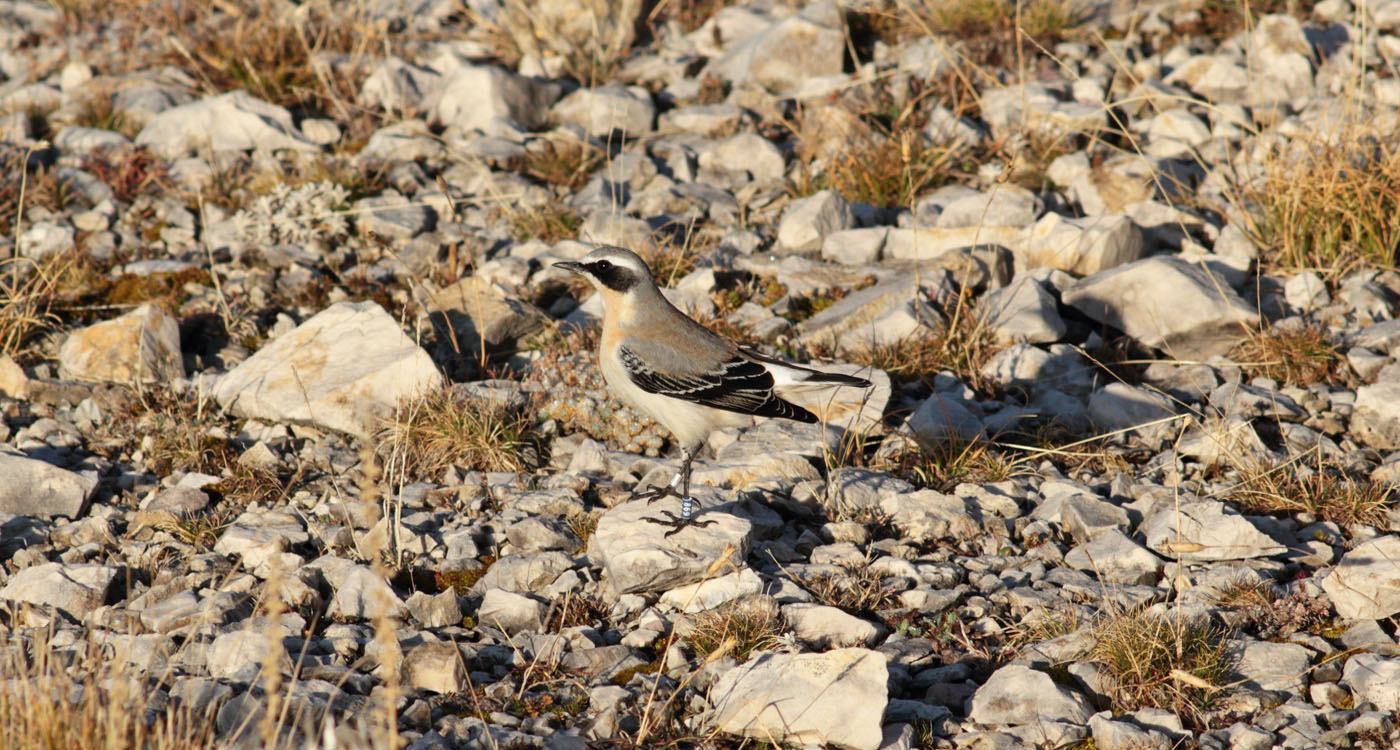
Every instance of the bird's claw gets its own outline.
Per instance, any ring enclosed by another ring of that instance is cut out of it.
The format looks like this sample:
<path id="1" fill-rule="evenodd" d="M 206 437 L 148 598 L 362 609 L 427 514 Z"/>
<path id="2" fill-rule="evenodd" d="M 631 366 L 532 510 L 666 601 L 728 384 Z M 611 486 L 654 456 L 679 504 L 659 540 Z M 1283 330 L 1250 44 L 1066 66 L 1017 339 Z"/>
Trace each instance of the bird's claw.
<path id="1" fill-rule="evenodd" d="M 673 527 L 665 533 L 664 537 L 669 537 L 688 527 L 704 528 L 713 524 L 715 520 L 696 520 L 695 516 L 684 518 L 669 511 L 662 510 L 658 512 L 666 518 L 645 517 L 641 520 L 661 525 Z"/>
<path id="2" fill-rule="evenodd" d="M 649 504 L 666 497 L 674 496 L 679 497 L 681 493 L 672 485 L 665 485 L 640 492 L 634 493 L 633 498 L 639 500 L 644 500 Z"/>

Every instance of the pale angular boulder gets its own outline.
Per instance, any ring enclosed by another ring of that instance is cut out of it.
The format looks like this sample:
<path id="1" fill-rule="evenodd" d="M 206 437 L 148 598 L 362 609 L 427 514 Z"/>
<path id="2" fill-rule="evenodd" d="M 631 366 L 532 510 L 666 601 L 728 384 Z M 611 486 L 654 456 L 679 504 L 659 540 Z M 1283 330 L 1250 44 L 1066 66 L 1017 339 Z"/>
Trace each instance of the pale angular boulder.
<path id="1" fill-rule="evenodd" d="M 1183 359 L 1202 359 L 1226 352 L 1246 336 L 1257 320 L 1257 314 L 1225 281 L 1204 268 L 1173 256 L 1156 256 L 1094 274 L 1083 279 L 1062 293 L 1062 301 L 1098 321 L 1118 328 L 1145 345 Z"/>
<path id="2" fill-rule="evenodd" d="M 1054 268 L 1078 275 L 1092 274 L 1138 260 L 1144 255 L 1143 233 L 1129 217 L 1121 215 L 1104 215 L 1079 218 L 1067 218 L 1055 213 L 1048 213 L 1027 230 L 1025 249 L 1028 266 Z"/>
<path id="3" fill-rule="evenodd" d="M 26 603 L 38 606 L 53 606 L 80 622 L 94 609 L 104 604 L 120 572 L 119 567 L 85 564 L 45 563 L 24 569 L 14 574 L 0 590 L 0 600 L 16 603 Z"/>
<path id="4" fill-rule="evenodd" d="M 59 352 L 60 372 L 66 378 L 96 382 L 135 383 L 167 382 L 184 375 L 178 322 L 157 304 L 146 304 L 116 319 L 100 322 L 74 332 L 65 341 Z"/>
<path id="5" fill-rule="evenodd" d="M 1162 510 L 1145 520 L 1140 527 L 1148 548 L 1168 558 L 1194 562 L 1248 559 L 1282 554 L 1286 548 L 1254 526 L 1249 520 L 1227 508 L 1219 501 L 1183 501 L 1179 506 Z"/>
<path id="6" fill-rule="evenodd" d="M 320 148 L 296 129 L 290 113 L 284 108 L 255 98 L 242 90 L 238 90 L 167 109 L 154 116 L 136 136 L 136 145 L 147 147 L 164 158 L 173 159 L 188 155 L 203 155 L 211 151 L 280 150 L 314 151 Z"/>
<path id="7" fill-rule="evenodd" d="M 830 0 L 820 0 L 809 5 L 800 12 L 773 23 L 759 32 L 750 36 L 710 63 L 706 70 L 734 83 L 753 81 L 775 93 L 784 93 L 798 88 L 811 77 L 841 74 L 845 40 L 840 8 Z"/>
<path id="8" fill-rule="evenodd" d="M 496 66 L 482 65 L 461 65 L 446 71 L 426 103 L 430 122 L 459 128 L 464 131 L 486 130 L 497 117 L 509 121 L 527 129 L 534 129 L 546 124 L 549 107 L 560 95 L 560 86 L 516 74 Z"/>
<path id="9" fill-rule="evenodd" d="M 877 750 L 882 744 L 882 720 L 888 701 L 886 656 L 877 652 L 858 648 L 845 648 L 818 654 L 763 654 L 723 674 L 709 692 L 714 708 L 708 722 L 720 731 L 771 741 L 796 744 L 818 743 L 851 750 Z"/>
<path id="10" fill-rule="evenodd" d="M 702 580 L 710 566 L 725 553 L 726 547 L 733 547 L 732 560 L 741 561 L 746 558 L 754 535 L 753 524 L 748 520 L 727 512 L 727 507 L 719 504 L 721 496 L 718 491 L 692 484 L 691 491 L 699 500 L 699 519 L 715 521 L 708 527 L 689 527 L 669 537 L 665 537 L 666 526 L 649 522 L 646 518 L 660 518 L 659 510 L 679 513 L 679 502 L 673 497 L 649 505 L 643 501 L 627 502 L 610 509 L 600 519 L 595 533 L 589 538 L 588 557 L 603 568 L 612 589 L 618 594 L 663 591 Z"/>
<path id="11" fill-rule="evenodd" d="M 484 345 L 487 353 L 497 352 L 510 347 L 521 338 L 541 330 L 548 321 L 548 316 L 532 304 L 513 295 L 503 286 L 491 283 L 478 276 L 469 276 L 432 294 L 425 305 L 441 340 L 453 341 L 463 355 L 478 355 Z"/>
<path id="12" fill-rule="evenodd" d="M 307 423 L 357 435 L 370 435 L 383 425 L 398 401 L 441 386 L 442 378 L 428 354 L 402 332 L 397 322 L 374 302 L 341 302 L 333 305 L 267 345 L 217 381 L 212 394 L 227 409 L 241 416 L 278 421 Z"/>
<path id="13" fill-rule="evenodd" d="M 626 87 L 611 85 L 592 88 L 583 88 L 570 93 L 554 105 L 550 113 L 550 118 L 557 123 L 575 124 L 591 135 L 604 137 L 615 130 L 633 137 L 652 131 L 655 120 L 655 107 L 647 90 L 639 86 Z"/>
<path id="14" fill-rule="evenodd" d="M 1400 536 L 1387 535 L 1364 542 L 1345 554 L 1321 584 L 1340 616 L 1349 619 L 1383 619 L 1400 611 Z"/>
<path id="15" fill-rule="evenodd" d="M 974 693 L 968 718 L 980 724 L 989 725 L 1021 725 L 1039 721 L 1064 721 L 1080 724 L 1086 723 L 1094 712 L 1084 697 L 1057 685 L 1049 675 L 1020 664 L 1010 664 L 999 669 Z"/>
<path id="16" fill-rule="evenodd" d="M 0 488 L 0 514 L 40 517 L 65 516 L 71 518 L 77 517 L 98 486 L 98 477 L 95 471 L 77 473 L 27 456 L 6 446 L 0 449 Z"/>

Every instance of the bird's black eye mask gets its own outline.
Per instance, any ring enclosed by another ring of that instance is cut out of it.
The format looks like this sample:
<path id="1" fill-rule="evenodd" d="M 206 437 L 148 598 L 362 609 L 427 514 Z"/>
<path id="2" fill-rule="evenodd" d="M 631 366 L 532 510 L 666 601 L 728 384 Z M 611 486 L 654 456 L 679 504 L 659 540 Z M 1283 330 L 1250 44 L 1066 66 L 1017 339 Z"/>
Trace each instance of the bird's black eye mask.
<path id="1" fill-rule="evenodd" d="M 617 292 L 625 292 L 637 282 L 634 273 L 629 269 L 606 260 L 599 260 L 585 265 L 589 273 L 599 280 L 603 285 Z"/>

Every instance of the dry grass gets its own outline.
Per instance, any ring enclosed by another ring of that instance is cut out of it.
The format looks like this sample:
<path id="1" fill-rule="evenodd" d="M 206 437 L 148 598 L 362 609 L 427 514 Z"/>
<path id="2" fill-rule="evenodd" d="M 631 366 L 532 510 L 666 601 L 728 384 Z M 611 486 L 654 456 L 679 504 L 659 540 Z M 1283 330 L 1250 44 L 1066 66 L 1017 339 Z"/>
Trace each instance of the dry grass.
<path id="1" fill-rule="evenodd" d="M 1315 269 L 1329 278 L 1336 278 L 1362 267 L 1395 267 L 1400 249 L 1400 141 L 1392 138 L 1350 137 L 1331 143 L 1316 142 L 1269 156 L 1264 168 L 1264 178 L 1258 185 L 1240 191 L 1247 205 L 1256 206 L 1254 230 L 1263 249 L 1263 259 L 1267 265 L 1284 270 Z"/>
<path id="2" fill-rule="evenodd" d="M 732 639 L 733 643 L 730 653 L 742 663 L 755 651 L 774 649 L 780 644 L 779 637 L 788 627 L 775 600 L 766 596 L 755 596 L 729 602 L 690 618 L 688 622 L 687 638 L 702 660 Z"/>
<path id="3" fill-rule="evenodd" d="M 825 575 L 797 578 L 796 582 L 819 603 L 839 608 L 849 612 L 867 615 L 897 606 L 897 591 L 885 586 L 883 576 L 864 565 L 845 566 L 845 573 L 840 575 Z"/>
<path id="4" fill-rule="evenodd" d="M 215 725 L 211 717 L 195 715 L 176 706 L 162 708 L 152 699 L 158 694 L 140 679 L 123 673 L 114 663 L 104 659 L 99 646 L 69 657 L 47 646 L 47 638 L 27 640 L 9 637 L 5 657 L 0 660 L 0 679 L 6 682 L 0 693 L 0 745 L 10 750 L 54 750 L 58 748 L 82 748 L 86 750 L 193 750 L 212 746 Z"/>
<path id="5" fill-rule="evenodd" d="M 1324 521 L 1330 521 L 1345 527 L 1354 524 L 1385 525 L 1388 510 L 1395 507 L 1394 487 L 1387 483 L 1373 481 L 1368 477 L 1352 473 L 1319 457 L 1311 464 L 1296 460 L 1269 466 L 1258 466 L 1242 470 L 1240 480 L 1227 497 L 1247 511 L 1256 514 L 1287 515 L 1305 513 Z"/>
<path id="6" fill-rule="evenodd" d="M 1337 378 L 1341 356 L 1329 333 L 1323 328 L 1311 324 L 1296 328 L 1275 326 L 1253 332 L 1230 352 L 1231 358 L 1240 364 L 1251 377 L 1265 377 L 1281 384 L 1305 386 L 1321 382 L 1331 382 Z"/>
<path id="7" fill-rule="evenodd" d="M 211 93 L 243 88 L 255 97 L 284 106 L 312 106 L 328 112 L 356 100 L 361 79 L 343 72 L 359 66 L 328 66 L 325 56 L 338 53 L 356 60 L 392 51 L 393 39 L 370 19 L 367 4 L 352 4 L 346 7 L 324 0 L 297 5 L 269 0 L 234 0 L 218 4 L 212 13 L 195 4 L 160 4 L 145 19 L 169 35 L 170 63 L 182 65 Z M 336 115 L 349 117 L 343 110 Z"/>
<path id="8" fill-rule="evenodd" d="M 1209 708 L 1219 686 L 1223 685 L 1231 665 L 1226 650 L 1227 632 L 1215 625 L 1169 621 L 1139 612 L 1110 615 L 1095 628 L 1096 643 L 1089 657 L 1106 669 L 1110 678 L 1109 689 L 1115 711 L 1130 711 L 1142 708 L 1157 708 L 1171 711 L 1188 720 L 1199 720 L 1199 714 Z"/>
<path id="9" fill-rule="evenodd" d="M 534 239 L 553 244 L 567 239 L 576 239 L 582 220 L 574 211 L 566 206 L 554 202 L 533 208 L 514 210 L 509 217 L 511 235 L 519 242 Z"/>
<path id="10" fill-rule="evenodd" d="M 949 3 L 936 0 L 919 0 L 911 3 L 897 2 L 888 11 L 863 13 L 857 22 L 860 30 L 890 44 L 916 36 L 939 35 L 958 42 L 961 55 L 966 63 L 977 68 L 1008 66 L 1018 62 L 1018 50 L 1026 57 L 1036 55 L 1041 50 L 1049 51 L 1057 43 L 1075 38 L 1089 12 L 1074 0 L 1030 0 L 1026 2 L 1011 0 L 970 0 L 966 2 Z"/>
<path id="11" fill-rule="evenodd" d="M 572 191 L 580 190 L 587 182 L 592 172 L 606 161 L 606 152 L 580 140 L 544 140 L 532 143 L 525 157 L 522 170 L 525 174 L 546 184 L 560 186 Z"/>
<path id="12" fill-rule="evenodd" d="M 948 323 L 940 328 L 918 333 L 901 342 L 854 350 L 844 357 L 850 362 L 883 370 L 897 383 L 918 382 L 931 389 L 935 374 L 948 370 L 979 393 L 992 393 L 992 386 L 982 374 L 982 367 L 1001 349 L 973 306 L 971 290 L 965 290 L 945 313 Z"/>
<path id="13" fill-rule="evenodd" d="M 970 482 L 984 483 L 1002 481 L 1013 476 L 1014 466 L 991 441 L 981 438 L 971 440 L 949 436 L 918 449 L 913 448 L 899 454 L 893 459 L 891 468 L 901 476 L 921 486 L 949 493 L 959 484 Z"/>
<path id="14" fill-rule="evenodd" d="M 821 172 L 809 179 L 806 187 L 799 186 L 798 193 L 808 194 L 823 189 L 835 189 L 850 201 L 867 203 L 882 208 L 909 207 L 918 196 L 951 180 L 960 164 L 960 153 L 956 147 L 928 143 L 918 128 L 911 125 L 888 128 L 873 125 L 852 134 L 842 150 L 829 154 Z"/>
<path id="15" fill-rule="evenodd" d="M 470 398 L 450 387 L 433 391 L 400 407 L 395 418 L 380 435 L 377 451 L 394 476 L 402 475 L 412 480 L 436 480 L 450 466 L 476 470 L 518 472 L 528 470 L 534 461 L 533 418 L 528 408 Z"/>

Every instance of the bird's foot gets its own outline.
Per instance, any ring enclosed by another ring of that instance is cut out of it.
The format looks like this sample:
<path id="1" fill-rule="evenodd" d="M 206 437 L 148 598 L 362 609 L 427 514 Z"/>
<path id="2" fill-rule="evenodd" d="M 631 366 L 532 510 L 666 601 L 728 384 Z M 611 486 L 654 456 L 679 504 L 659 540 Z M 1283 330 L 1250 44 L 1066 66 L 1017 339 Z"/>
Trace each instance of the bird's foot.
<path id="1" fill-rule="evenodd" d="M 632 494 L 634 499 L 643 500 L 650 504 L 660 499 L 673 496 L 680 497 L 680 493 L 677 489 L 674 483 L 673 483 Z"/>
<path id="2" fill-rule="evenodd" d="M 669 537 L 688 527 L 696 527 L 700 528 L 707 527 L 713 524 L 715 520 L 697 520 L 695 516 L 686 517 L 677 515 L 668 511 L 663 510 L 658 512 L 666 518 L 645 517 L 641 520 L 665 526 L 672 527 L 662 536 Z"/>

